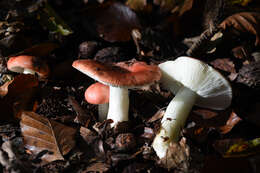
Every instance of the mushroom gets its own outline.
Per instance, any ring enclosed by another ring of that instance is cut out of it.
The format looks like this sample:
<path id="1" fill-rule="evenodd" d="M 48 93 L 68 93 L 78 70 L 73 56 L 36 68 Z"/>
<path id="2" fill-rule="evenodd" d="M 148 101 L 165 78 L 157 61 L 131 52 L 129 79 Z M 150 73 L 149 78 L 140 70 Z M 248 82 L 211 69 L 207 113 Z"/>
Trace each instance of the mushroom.
<path id="1" fill-rule="evenodd" d="M 98 109 L 99 121 L 104 121 L 106 118 L 108 112 L 109 100 L 109 88 L 108 86 L 101 83 L 97 82 L 88 87 L 86 91 L 85 92 L 85 99 L 88 103 L 93 104 L 98 104 Z"/>
<path id="2" fill-rule="evenodd" d="M 49 70 L 50 72 L 48 65 L 41 59 L 39 57 L 26 55 L 18 55 L 20 56 L 10 57 L 7 63 L 7 66 L 8 70 L 19 73 L 30 74 L 34 75 L 36 72 L 40 79 L 41 78 L 47 78 L 49 74 Z"/>
<path id="3" fill-rule="evenodd" d="M 231 104 L 232 96 L 232 90 L 230 85 L 228 81 L 217 71 L 208 65 L 200 61 L 193 58 L 183 56 L 178 58 L 174 61 L 168 61 L 160 64 L 159 67 L 161 69 L 162 75 L 161 80 L 162 86 L 169 90 L 175 94 L 175 96 L 169 104 L 163 117 L 161 121 L 161 127 L 159 131 L 154 140 L 152 145 L 158 156 L 161 158 L 165 157 L 170 142 L 177 142 L 179 139 L 179 135 L 181 130 L 184 126 L 189 113 L 192 108 L 194 104 L 203 107 L 217 110 L 221 110 L 227 108 Z"/>
<path id="4" fill-rule="evenodd" d="M 116 125 L 119 122 L 128 121 L 129 99 L 128 92 L 128 88 L 136 88 L 151 84 L 159 80 L 161 76 L 160 69 L 155 65 L 147 65 L 146 63 L 137 61 L 131 62 L 122 62 L 114 64 L 107 64 L 103 63 L 93 60 L 85 59 L 87 60 L 77 60 L 73 62 L 72 66 L 83 73 L 103 84 L 108 85 L 110 89 L 109 104 L 109 108 L 108 112 L 107 119 L 112 119 L 113 121 L 112 126 Z"/>

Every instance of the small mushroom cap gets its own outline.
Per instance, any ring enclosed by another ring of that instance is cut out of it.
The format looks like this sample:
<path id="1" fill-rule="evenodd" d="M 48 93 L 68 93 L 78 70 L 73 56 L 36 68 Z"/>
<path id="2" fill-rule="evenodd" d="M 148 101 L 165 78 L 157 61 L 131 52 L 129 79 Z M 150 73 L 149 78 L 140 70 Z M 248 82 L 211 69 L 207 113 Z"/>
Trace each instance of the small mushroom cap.
<path id="1" fill-rule="evenodd" d="M 40 78 L 46 78 L 49 74 L 49 70 L 50 72 L 48 65 L 41 59 L 39 57 L 26 55 L 18 55 L 20 56 L 10 57 L 7 63 L 7 68 L 11 71 L 19 73 L 23 73 L 25 69 L 28 69 L 35 72 L 39 75 Z"/>
<path id="2" fill-rule="evenodd" d="M 85 99 L 88 103 L 93 104 L 104 104 L 109 102 L 109 86 L 102 84 L 98 82 L 97 82 L 88 87 L 86 91 L 85 92 Z"/>
<path id="3" fill-rule="evenodd" d="M 86 59 L 82 60 L 77 60 L 73 62 L 72 66 L 83 73 L 96 80 L 106 85 L 112 86 L 119 87 L 133 88 L 151 84 L 159 80 L 161 76 L 161 73 L 159 67 L 155 65 L 149 65 L 144 62 L 134 61 L 136 62 L 122 62 L 114 64 L 106 64 L 93 60 Z"/>
<path id="4" fill-rule="evenodd" d="M 170 90 L 175 94 L 181 86 L 185 86 L 195 92 L 198 96 L 195 104 L 202 107 L 218 110 L 226 109 L 231 104 L 232 96 L 232 90 L 230 85 L 228 81 L 217 71 L 205 63 L 199 60 L 192 58 L 183 56 L 178 58 L 174 61 L 168 61 L 158 65 L 162 72 L 162 76 L 161 80 L 164 87 Z"/>

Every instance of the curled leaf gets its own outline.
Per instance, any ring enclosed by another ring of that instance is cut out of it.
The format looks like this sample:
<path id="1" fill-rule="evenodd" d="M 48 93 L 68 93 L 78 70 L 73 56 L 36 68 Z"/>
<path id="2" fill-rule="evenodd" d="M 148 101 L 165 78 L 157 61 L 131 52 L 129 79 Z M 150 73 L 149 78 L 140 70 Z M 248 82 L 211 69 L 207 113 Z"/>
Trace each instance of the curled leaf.
<path id="1" fill-rule="evenodd" d="M 21 120 L 20 124 L 22 133 L 24 140 L 25 147 L 30 150 L 33 154 L 37 154 L 45 150 L 49 151 L 41 157 L 42 159 L 49 162 L 56 160 L 64 160 L 63 156 L 67 154 L 75 145 L 74 137 L 76 132 L 76 130 L 72 128 L 48 119 L 41 116 L 33 112 L 22 112 L 21 116 Z"/>
<path id="2" fill-rule="evenodd" d="M 239 12 L 241 13 L 237 13 L 226 18 L 219 26 L 221 29 L 225 30 L 230 29 L 234 29 L 240 32 L 247 32 L 255 35 L 256 38 L 255 43 L 256 46 L 260 46 L 260 40 L 259 36 L 260 28 L 260 13 L 256 12 Z"/>

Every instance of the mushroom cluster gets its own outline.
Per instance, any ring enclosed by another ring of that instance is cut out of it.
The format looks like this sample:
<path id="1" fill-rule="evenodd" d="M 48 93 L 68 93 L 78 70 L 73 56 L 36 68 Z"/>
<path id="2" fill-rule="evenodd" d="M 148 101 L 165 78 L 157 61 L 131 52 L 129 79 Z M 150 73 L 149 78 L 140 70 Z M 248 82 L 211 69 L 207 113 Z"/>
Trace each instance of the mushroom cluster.
<path id="1" fill-rule="evenodd" d="M 152 84 L 160 79 L 161 73 L 157 65 L 149 65 L 143 62 L 136 61 L 132 62 L 123 62 L 112 64 L 107 64 L 99 62 L 94 60 L 86 59 L 77 60 L 73 62 L 72 66 L 83 73 L 103 84 L 109 86 L 109 107 L 107 117 L 107 119 L 112 119 L 113 121 L 112 126 L 116 125 L 119 122 L 128 121 L 129 102 L 128 89 L 133 88 L 139 88 L 148 85 Z"/>
<path id="2" fill-rule="evenodd" d="M 161 121 L 161 126 L 159 132 L 155 137 L 152 145 L 157 155 L 161 158 L 165 157 L 170 143 L 179 141 L 180 130 L 184 127 L 186 120 L 194 104 L 203 107 L 218 110 L 226 109 L 231 104 L 232 94 L 232 90 L 228 81 L 217 71 L 205 63 L 196 59 L 188 57 L 180 57 L 173 61 L 169 61 L 159 64 L 159 66 L 153 65 L 147 65 L 146 63 L 137 61 L 131 62 L 123 62 L 111 64 L 106 64 L 93 60 L 86 59 L 84 60 L 77 60 L 73 62 L 72 66 L 78 70 L 99 82 L 92 85 L 85 91 L 85 99 L 90 103 L 95 104 L 99 104 L 99 119 L 104 121 L 107 113 L 107 119 L 113 119 L 112 127 L 119 122 L 128 121 L 129 100 L 128 93 L 128 88 L 136 88 L 152 84 L 159 80 L 163 87 L 164 87 L 176 95 L 169 104 Z"/>

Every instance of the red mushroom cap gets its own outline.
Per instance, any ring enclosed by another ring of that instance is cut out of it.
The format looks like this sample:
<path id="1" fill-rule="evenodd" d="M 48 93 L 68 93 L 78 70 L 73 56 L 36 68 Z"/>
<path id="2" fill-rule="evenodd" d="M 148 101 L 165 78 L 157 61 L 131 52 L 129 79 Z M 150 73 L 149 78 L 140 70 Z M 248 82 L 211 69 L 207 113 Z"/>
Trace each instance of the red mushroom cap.
<path id="1" fill-rule="evenodd" d="M 87 90 L 85 92 L 85 99 L 88 103 L 95 104 L 104 104 L 109 102 L 109 86 L 102 84 L 98 82 L 94 84 L 93 84 L 87 88 Z"/>
<path id="2" fill-rule="evenodd" d="M 159 70 L 158 66 L 154 65 L 149 65 L 144 62 L 135 61 L 133 62 L 122 62 L 114 64 L 106 64 L 93 60 L 85 59 L 83 60 L 78 60 L 74 61 L 72 66 L 83 73 L 100 82 L 111 86 L 125 87 L 129 88 L 134 87 L 148 85 L 160 80 L 161 74 L 160 70 Z"/>
<path id="3" fill-rule="evenodd" d="M 48 65 L 41 59 L 39 57 L 26 55 L 18 55 L 20 56 L 10 57 L 7 63 L 7 68 L 11 71 L 21 73 L 23 73 L 24 69 L 29 69 L 36 72 L 39 76 L 41 78 L 46 78 L 49 74 L 49 70 L 50 72 Z"/>

